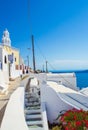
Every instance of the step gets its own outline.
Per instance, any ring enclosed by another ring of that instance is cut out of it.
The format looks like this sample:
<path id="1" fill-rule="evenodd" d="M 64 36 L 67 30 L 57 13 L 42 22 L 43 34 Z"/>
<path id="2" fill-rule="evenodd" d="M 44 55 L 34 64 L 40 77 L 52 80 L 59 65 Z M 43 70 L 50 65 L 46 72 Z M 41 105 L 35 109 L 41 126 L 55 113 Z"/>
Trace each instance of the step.
<path id="1" fill-rule="evenodd" d="M 29 126 L 29 130 L 44 130 L 44 128 L 39 127 L 33 128 Z"/>
<path id="2" fill-rule="evenodd" d="M 28 102 L 24 104 L 27 106 L 31 106 L 35 105 L 33 106 L 40 105 L 40 103 L 38 102 L 33 102 L 35 103 L 29 102 L 28 104 Z"/>
<path id="3" fill-rule="evenodd" d="M 30 96 L 30 94 L 28 94 L 24 96 L 26 97 L 24 98 L 29 98 Z"/>
<path id="4" fill-rule="evenodd" d="M 39 102 L 39 99 L 33 98 L 29 98 L 29 102 Z"/>
<path id="5" fill-rule="evenodd" d="M 40 104 L 25 104 L 26 107 L 32 107 L 35 106 L 33 107 L 40 106 L 41 108 Z"/>
<path id="6" fill-rule="evenodd" d="M 44 130 L 42 123 L 41 125 L 32 125 L 28 126 L 29 130 Z"/>
<path id="7" fill-rule="evenodd" d="M 26 121 L 28 126 L 37 125 L 43 125 L 43 121 L 39 120 L 41 121 L 37 121 L 35 120 L 33 121 Z"/>
<path id="8" fill-rule="evenodd" d="M 26 115 L 26 119 L 33 119 L 42 118 L 42 115 L 40 114 L 36 114 L 38 115 Z"/>
<path id="9" fill-rule="evenodd" d="M 25 110 L 37 110 L 41 108 L 40 106 L 34 106 L 30 107 L 26 107 Z"/>
<path id="10" fill-rule="evenodd" d="M 25 106 L 32 107 L 36 107 L 41 105 L 39 104 L 33 104 L 31 105 L 27 105 Z"/>
<path id="11" fill-rule="evenodd" d="M 42 121 L 42 118 L 29 118 L 31 119 L 26 119 L 26 123 L 28 121 L 33 121 L 31 122 L 36 121 Z"/>
<path id="12" fill-rule="evenodd" d="M 25 92 L 25 95 L 29 95 L 29 92 Z"/>
<path id="13" fill-rule="evenodd" d="M 34 110 L 28 110 L 27 109 L 26 114 L 37 113 L 41 113 L 41 109 L 36 109 L 38 110 L 34 109 L 36 110 L 32 109 Z"/>

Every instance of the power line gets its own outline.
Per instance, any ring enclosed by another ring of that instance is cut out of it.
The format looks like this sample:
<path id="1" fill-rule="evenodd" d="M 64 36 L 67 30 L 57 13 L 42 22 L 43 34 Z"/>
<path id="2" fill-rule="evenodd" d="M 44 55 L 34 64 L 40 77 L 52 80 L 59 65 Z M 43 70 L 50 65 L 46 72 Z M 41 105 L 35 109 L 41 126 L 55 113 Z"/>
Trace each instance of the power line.
<path id="1" fill-rule="evenodd" d="M 28 0 L 28 19 L 30 27 L 29 30 L 30 28 L 30 32 L 32 35 L 32 25 L 30 15 L 30 0 Z M 36 44 L 40 52 L 40 53 L 44 59 L 46 63 L 46 66 L 47 66 L 47 63 L 50 65 L 53 70 L 56 70 L 53 66 L 46 58 L 42 52 L 39 46 L 37 45 L 39 44 Z M 73 86 L 71 83 L 62 76 L 60 74 L 61 78 L 62 78 L 71 85 Z M 47 67 L 46 67 L 46 71 L 47 71 Z M 35 66 L 34 69 L 35 71 Z M 35 64 L 35 63 L 34 62 L 34 64 Z"/>
<path id="2" fill-rule="evenodd" d="M 51 66 L 52 69 L 55 71 L 56 69 L 48 60 L 46 60 L 46 57 L 44 55 L 39 46 L 38 46 L 38 44 L 36 44 L 43 58 L 44 58 L 45 62 L 47 61 L 48 64 Z M 64 78 L 64 76 L 60 75 L 61 78 L 63 78 L 69 85 L 73 86 L 73 84 L 69 81 Z M 47 67 L 46 67 L 46 71 L 47 71 Z M 46 65 L 47 66 L 47 65 Z"/>
<path id="3" fill-rule="evenodd" d="M 39 51 L 41 55 L 45 61 L 47 60 L 40 48 L 38 44 L 35 44 Z"/>
<path id="4" fill-rule="evenodd" d="M 38 44 L 36 44 L 36 46 L 38 49 L 41 55 L 45 61 L 46 63 L 46 60 L 49 65 L 50 65 L 53 70 L 56 70 L 52 64 L 51 66 L 51 62 L 50 64 L 49 60 L 47 60 L 44 54 L 41 50 Z"/>

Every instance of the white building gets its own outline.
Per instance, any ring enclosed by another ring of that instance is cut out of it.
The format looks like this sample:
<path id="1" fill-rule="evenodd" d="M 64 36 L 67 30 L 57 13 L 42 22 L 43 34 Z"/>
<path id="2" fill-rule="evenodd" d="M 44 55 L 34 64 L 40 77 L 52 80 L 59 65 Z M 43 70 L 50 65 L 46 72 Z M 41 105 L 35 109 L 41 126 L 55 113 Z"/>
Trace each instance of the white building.
<path id="1" fill-rule="evenodd" d="M 2 46 L 0 46 L 0 88 L 3 89 L 4 88 L 5 90 L 8 86 L 9 80 L 9 74 L 8 61 L 8 55 L 6 51 L 4 50 Z"/>
<path id="2" fill-rule="evenodd" d="M 2 39 L 2 41 L 0 47 L 0 83 L 1 89 L 3 88 L 7 88 L 9 81 L 9 79 L 13 79 L 19 76 L 20 76 L 20 75 L 22 72 L 22 70 L 20 66 L 23 64 L 20 64 L 20 54 L 19 50 L 11 46 L 11 42 L 10 35 L 7 29 L 3 32 Z"/>

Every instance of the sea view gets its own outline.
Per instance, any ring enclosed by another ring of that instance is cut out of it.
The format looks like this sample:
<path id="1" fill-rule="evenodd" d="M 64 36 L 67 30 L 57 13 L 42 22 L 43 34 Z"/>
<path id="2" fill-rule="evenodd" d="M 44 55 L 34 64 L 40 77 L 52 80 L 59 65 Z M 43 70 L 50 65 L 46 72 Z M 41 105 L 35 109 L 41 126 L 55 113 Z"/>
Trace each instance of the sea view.
<path id="1" fill-rule="evenodd" d="M 0 130 L 88 130 L 88 0 L 0 0 Z"/>
<path id="2" fill-rule="evenodd" d="M 77 85 L 80 89 L 83 88 L 88 87 L 88 71 L 77 71 L 79 72 L 75 72 L 77 79 Z"/>
<path id="3" fill-rule="evenodd" d="M 79 71 L 75 70 L 76 71 L 71 70 L 69 71 L 51 71 L 54 73 L 64 73 L 62 72 L 67 73 L 75 72 L 74 73 L 76 74 L 77 86 L 78 87 L 81 89 L 87 87 L 88 87 L 88 71 L 86 70 L 77 70 Z"/>

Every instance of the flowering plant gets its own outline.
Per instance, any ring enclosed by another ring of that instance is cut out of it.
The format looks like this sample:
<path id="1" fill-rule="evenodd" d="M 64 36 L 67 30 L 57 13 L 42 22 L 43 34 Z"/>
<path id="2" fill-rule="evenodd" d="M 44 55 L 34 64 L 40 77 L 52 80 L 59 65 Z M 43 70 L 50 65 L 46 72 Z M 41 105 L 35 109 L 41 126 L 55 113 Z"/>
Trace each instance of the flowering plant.
<path id="1" fill-rule="evenodd" d="M 59 121 L 60 125 L 58 127 L 57 125 L 57 130 L 88 130 L 88 111 L 81 110 L 71 109 L 73 110 L 69 110 L 64 113 L 59 119 Z M 56 128 L 52 129 L 54 130 Z"/>

